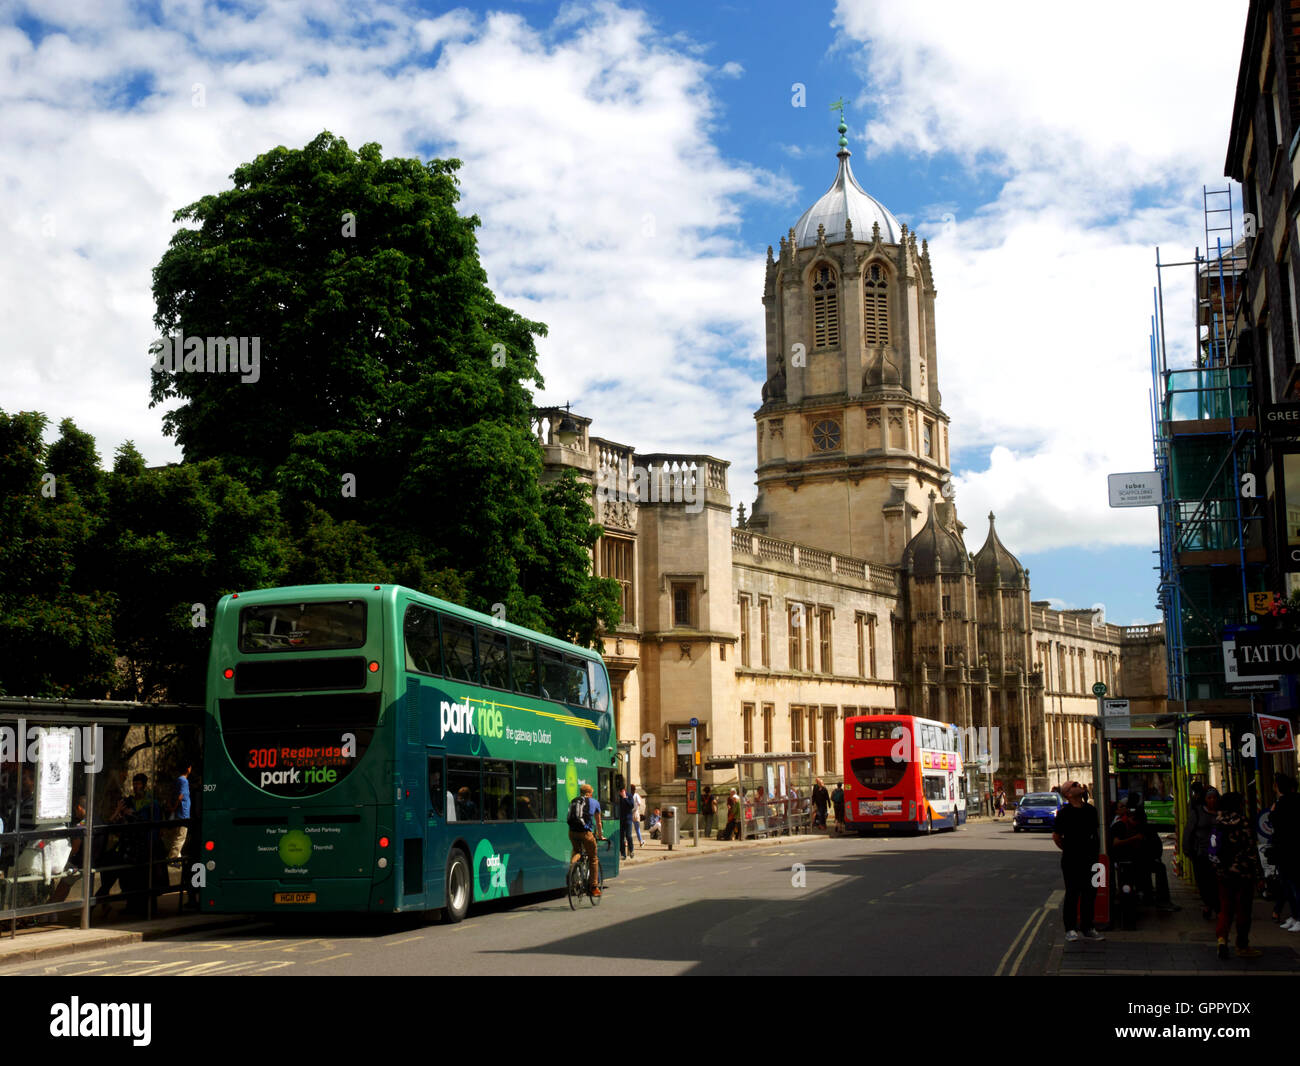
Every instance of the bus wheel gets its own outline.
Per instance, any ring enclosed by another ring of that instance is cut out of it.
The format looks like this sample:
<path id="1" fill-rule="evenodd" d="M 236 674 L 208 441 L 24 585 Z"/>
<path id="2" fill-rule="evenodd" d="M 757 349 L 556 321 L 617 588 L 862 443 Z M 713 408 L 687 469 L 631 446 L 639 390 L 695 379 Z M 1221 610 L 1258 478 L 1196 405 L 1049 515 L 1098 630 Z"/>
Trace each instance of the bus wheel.
<path id="1" fill-rule="evenodd" d="M 931 813 L 928 818 L 926 831 L 927 835 L 932 835 L 934 830 L 934 824 L 933 813 Z"/>
<path id="2" fill-rule="evenodd" d="M 468 858 L 462 850 L 455 848 L 449 856 L 445 880 L 446 904 L 443 909 L 443 920 L 450 925 L 464 920 L 468 912 L 471 898 L 470 866 Z"/>

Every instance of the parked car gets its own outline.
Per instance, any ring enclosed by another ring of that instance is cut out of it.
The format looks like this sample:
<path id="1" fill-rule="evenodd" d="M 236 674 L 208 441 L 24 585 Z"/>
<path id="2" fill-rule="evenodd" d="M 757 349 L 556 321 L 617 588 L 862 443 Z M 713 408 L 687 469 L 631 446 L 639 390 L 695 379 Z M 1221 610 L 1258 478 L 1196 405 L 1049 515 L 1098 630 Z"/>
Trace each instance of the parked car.
<path id="1" fill-rule="evenodd" d="M 1017 805 L 1013 817 L 1013 827 L 1015 832 L 1038 830 L 1053 831 L 1056 813 L 1065 803 L 1059 793 L 1048 792 L 1046 793 L 1031 793 L 1024 796 Z"/>

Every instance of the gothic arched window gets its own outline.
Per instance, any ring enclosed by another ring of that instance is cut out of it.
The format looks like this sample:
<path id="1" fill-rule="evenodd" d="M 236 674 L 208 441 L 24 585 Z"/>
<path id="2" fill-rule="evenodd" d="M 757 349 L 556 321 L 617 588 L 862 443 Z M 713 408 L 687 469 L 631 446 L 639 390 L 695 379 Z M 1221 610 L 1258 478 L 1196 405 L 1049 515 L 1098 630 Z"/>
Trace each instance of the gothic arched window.
<path id="1" fill-rule="evenodd" d="M 837 276 L 831 267 L 823 265 L 817 267 L 812 275 L 814 348 L 824 348 L 837 346 L 839 341 L 838 332 Z"/>
<path id="2" fill-rule="evenodd" d="M 889 345 L 889 322 L 887 280 L 887 274 L 879 264 L 871 264 L 864 273 L 864 343 L 869 347 Z"/>

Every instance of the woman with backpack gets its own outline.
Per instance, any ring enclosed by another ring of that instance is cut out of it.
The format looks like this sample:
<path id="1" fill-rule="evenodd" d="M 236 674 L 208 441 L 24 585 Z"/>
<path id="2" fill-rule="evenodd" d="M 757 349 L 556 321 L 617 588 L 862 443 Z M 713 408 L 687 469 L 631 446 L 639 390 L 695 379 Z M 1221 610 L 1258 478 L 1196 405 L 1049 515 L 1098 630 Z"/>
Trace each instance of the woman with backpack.
<path id="1" fill-rule="evenodd" d="M 1210 859 L 1216 866 L 1219 886 L 1220 912 L 1216 929 L 1218 958 L 1228 958 L 1227 934 L 1235 918 L 1237 926 L 1236 955 L 1243 958 L 1257 958 L 1263 953 L 1249 945 L 1254 889 L 1263 872 L 1252 834 L 1243 814 L 1244 798 L 1240 792 L 1230 792 L 1222 797 L 1216 822 L 1211 832 L 1208 851 Z"/>

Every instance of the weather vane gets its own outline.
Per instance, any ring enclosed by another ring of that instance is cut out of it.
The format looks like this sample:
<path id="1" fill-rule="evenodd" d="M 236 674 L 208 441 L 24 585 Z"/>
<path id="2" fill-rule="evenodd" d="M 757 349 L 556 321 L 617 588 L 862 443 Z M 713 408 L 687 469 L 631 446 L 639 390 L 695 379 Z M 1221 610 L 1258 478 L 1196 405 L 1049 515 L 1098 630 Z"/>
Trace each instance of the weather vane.
<path id="1" fill-rule="evenodd" d="M 846 105 L 842 97 L 830 105 L 830 110 L 838 110 L 840 114 L 840 120 L 837 129 L 839 136 L 838 145 L 843 151 L 847 146 L 847 139 L 845 135 L 847 131 L 847 126 L 845 122 L 844 115 Z"/>

